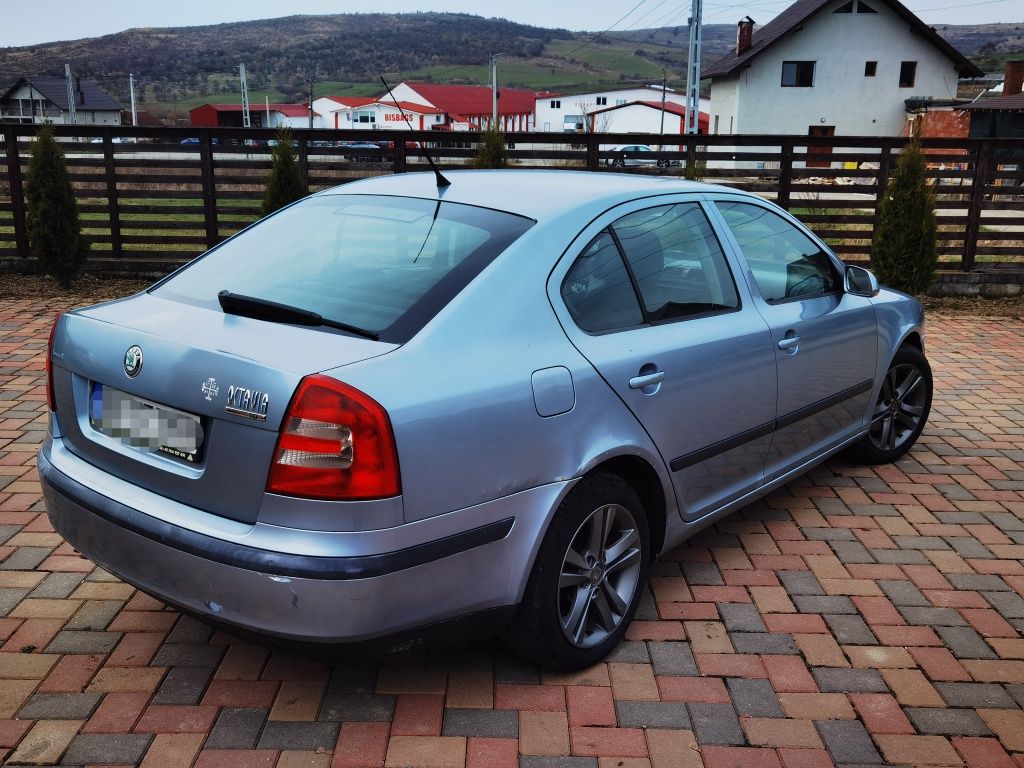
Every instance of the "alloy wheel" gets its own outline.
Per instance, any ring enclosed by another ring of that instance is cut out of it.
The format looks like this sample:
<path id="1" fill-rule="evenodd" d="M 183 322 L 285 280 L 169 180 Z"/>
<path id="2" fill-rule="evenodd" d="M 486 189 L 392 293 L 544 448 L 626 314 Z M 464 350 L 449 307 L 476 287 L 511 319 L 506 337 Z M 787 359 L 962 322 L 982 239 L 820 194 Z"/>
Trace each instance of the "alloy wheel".
<path id="1" fill-rule="evenodd" d="M 608 504 L 595 510 L 584 520 L 571 540 L 563 560 L 558 586 L 559 620 L 566 638 L 576 647 L 589 648 L 600 644 L 622 623 L 637 592 L 642 559 L 640 534 L 635 519 L 628 509 L 618 504 Z"/>
<path id="2" fill-rule="evenodd" d="M 883 451 L 891 451 L 900 447 L 915 435 L 924 417 L 928 393 L 924 375 L 918 367 L 910 363 L 901 363 L 890 368 L 882 383 L 869 428 L 869 439 L 876 448 Z"/>

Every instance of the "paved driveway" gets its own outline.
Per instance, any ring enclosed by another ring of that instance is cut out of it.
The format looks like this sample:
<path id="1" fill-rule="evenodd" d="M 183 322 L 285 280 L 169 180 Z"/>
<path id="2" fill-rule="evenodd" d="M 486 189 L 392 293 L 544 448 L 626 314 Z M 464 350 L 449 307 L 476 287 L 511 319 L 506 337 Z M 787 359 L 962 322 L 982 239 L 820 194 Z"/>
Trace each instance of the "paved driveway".
<path id="1" fill-rule="evenodd" d="M 263 766 L 608 766 L 798 767 L 889 764 L 996 766 L 1024 765 L 1024 435 L 1024 324 L 1011 321 L 934 320 L 929 325 L 928 347 L 938 380 L 931 425 L 909 458 L 896 466 L 867 469 L 835 461 L 708 531 L 654 565 L 650 591 L 625 641 L 609 662 L 572 676 L 544 673 L 503 654 L 495 643 L 334 667 L 236 640 L 177 613 L 93 567 L 50 531 L 32 464 L 44 429 L 43 353 L 54 307 L 41 303 L 0 301 L 0 752 L 7 763 L 141 764 L 149 768 Z"/>

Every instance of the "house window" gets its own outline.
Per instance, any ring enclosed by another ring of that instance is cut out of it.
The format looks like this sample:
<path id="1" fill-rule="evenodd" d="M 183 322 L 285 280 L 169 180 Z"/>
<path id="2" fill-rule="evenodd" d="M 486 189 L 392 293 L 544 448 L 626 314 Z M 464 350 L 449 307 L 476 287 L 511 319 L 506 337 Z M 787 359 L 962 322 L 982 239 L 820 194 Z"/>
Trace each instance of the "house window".
<path id="1" fill-rule="evenodd" d="M 550 108 L 555 109 L 559 109 L 561 106 L 560 100 L 552 100 L 550 103 Z"/>
<path id="2" fill-rule="evenodd" d="M 600 96 L 595 98 L 595 102 L 597 106 L 607 106 L 607 97 Z"/>
<path id="3" fill-rule="evenodd" d="M 867 77 L 875 77 L 877 69 L 877 61 L 868 61 L 865 63 L 864 76 Z"/>
<path id="4" fill-rule="evenodd" d="M 714 117 L 714 126 L 713 133 L 717 135 L 719 132 L 719 120 L 720 116 L 716 114 Z"/>
<path id="5" fill-rule="evenodd" d="M 372 110 L 360 110 L 354 113 L 354 121 L 358 123 L 373 123 L 375 120 L 375 112 Z"/>
<path id="6" fill-rule="evenodd" d="M 626 104 L 626 99 L 616 99 L 615 104 L 616 106 L 620 106 Z"/>
<path id="7" fill-rule="evenodd" d="M 857 13 L 864 14 L 874 14 L 878 12 L 862 0 L 858 0 Z"/>
<path id="8" fill-rule="evenodd" d="M 834 13 L 841 14 L 852 14 L 854 11 L 854 4 L 853 0 L 850 1 L 841 6 L 834 11 Z"/>
<path id="9" fill-rule="evenodd" d="M 784 87 L 812 87 L 814 79 L 815 61 L 783 61 L 781 84 Z"/>
<path id="10" fill-rule="evenodd" d="M 916 61 L 905 61 L 901 63 L 900 72 L 899 87 L 904 88 L 909 88 L 914 87 L 916 75 Z"/>

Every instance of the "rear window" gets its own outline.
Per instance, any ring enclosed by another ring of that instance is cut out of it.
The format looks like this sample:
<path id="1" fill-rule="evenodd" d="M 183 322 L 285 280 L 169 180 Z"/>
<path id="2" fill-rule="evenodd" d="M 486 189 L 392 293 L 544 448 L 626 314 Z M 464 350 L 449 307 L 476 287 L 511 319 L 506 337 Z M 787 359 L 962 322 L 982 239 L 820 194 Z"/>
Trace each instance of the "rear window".
<path id="1" fill-rule="evenodd" d="M 414 198 L 359 195 L 329 195 L 311 198 L 273 216 L 227 242 L 152 289 L 155 295 L 219 309 L 217 294 L 221 289 L 314 312 L 326 318 L 379 333 L 381 340 L 400 343 L 408 340 L 496 257 L 533 225 L 534 221 L 517 215 L 466 205 Z"/>

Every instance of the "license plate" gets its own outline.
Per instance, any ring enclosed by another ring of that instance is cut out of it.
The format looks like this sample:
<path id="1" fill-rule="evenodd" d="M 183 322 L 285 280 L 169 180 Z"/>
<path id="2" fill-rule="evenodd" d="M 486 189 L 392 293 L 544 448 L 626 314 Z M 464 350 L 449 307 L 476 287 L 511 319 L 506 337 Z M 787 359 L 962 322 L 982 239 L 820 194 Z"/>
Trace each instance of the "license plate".
<path id="1" fill-rule="evenodd" d="M 118 440 L 124 444 L 143 451 L 164 454 L 188 463 L 196 463 L 199 459 L 204 437 L 204 431 L 199 417 L 179 410 L 145 400 L 113 388 L 93 382 L 90 395 L 89 418 L 91 426 L 100 433 Z"/>

